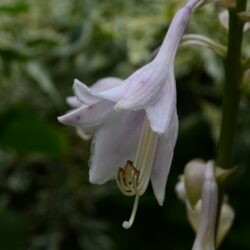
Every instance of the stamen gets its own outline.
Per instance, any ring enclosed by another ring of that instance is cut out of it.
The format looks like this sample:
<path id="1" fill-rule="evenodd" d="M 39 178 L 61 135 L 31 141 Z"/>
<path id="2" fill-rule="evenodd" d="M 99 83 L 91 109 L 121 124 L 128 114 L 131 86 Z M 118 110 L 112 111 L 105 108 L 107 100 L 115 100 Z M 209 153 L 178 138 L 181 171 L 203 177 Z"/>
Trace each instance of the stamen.
<path id="1" fill-rule="evenodd" d="M 134 166 L 132 161 L 128 160 L 124 168 L 119 168 L 118 171 L 116 181 L 117 181 L 117 185 L 121 192 L 126 195 L 129 196 L 137 195 L 136 194 L 137 189 L 138 185 L 138 182 L 140 171 L 137 170 Z"/>
<path id="2" fill-rule="evenodd" d="M 139 198 L 142 194 L 143 195 L 149 183 L 155 157 L 158 145 L 159 140 L 159 136 L 151 130 L 149 121 L 145 118 L 138 145 L 137 150 L 134 161 L 134 164 L 132 161 L 128 160 L 124 168 L 119 168 L 117 174 L 116 179 L 117 185 L 120 190 L 124 195 L 129 196 L 135 196 L 134 204 L 131 215 L 129 221 L 124 221 L 122 226 L 126 229 L 130 228 L 133 224 L 138 206 Z"/>
<path id="3" fill-rule="evenodd" d="M 135 198 L 132 211 L 129 221 L 124 221 L 122 225 L 124 227 L 122 228 L 129 229 L 131 227 L 134 221 L 138 206 L 140 196 L 138 195 L 136 195 Z"/>

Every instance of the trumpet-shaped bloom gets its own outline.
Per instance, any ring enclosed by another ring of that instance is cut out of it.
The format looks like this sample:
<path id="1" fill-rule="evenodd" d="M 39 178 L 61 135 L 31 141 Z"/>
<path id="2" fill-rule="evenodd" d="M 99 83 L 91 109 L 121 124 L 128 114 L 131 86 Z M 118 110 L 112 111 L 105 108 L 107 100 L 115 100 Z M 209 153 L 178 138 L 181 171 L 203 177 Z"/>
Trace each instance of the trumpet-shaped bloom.
<path id="1" fill-rule="evenodd" d="M 189 20 L 191 12 L 199 0 L 191 0 L 175 15 L 159 51 L 154 60 L 139 69 L 123 81 L 116 78 L 103 79 L 90 88 L 76 80 L 73 87 L 75 95 L 67 100 L 75 109 L 67 114 L 58 118 L 60 122 L 78 127 L 86 134 L 86 129 L 94 129 L 90 132 L 96 131 L 92 146 L 89 177 L 91 183 L 101 184 L 115 177 L 118 186 L 122 193 L 128 196 L 136 196 L 130 220 L 123 223 L 124 228 L 128 228 L 132 225 L 137 209 L 139 198 L 145 191 L 151 179 L 154 193 L 159 204 L 163 204 L 165 193 L 165 187 L 171 164 L 178 131 L 178 120 L 176 108 L 176 89 L 173 64 L 177 48 L 182 37 Z"/>
<path id="2" fill-rule="evenodd" d="M 105 81 L 102 80 L 98 82 L 102 88 L 98 89 L 90 88 L 76 80 L 74 84 L 74 91 L 77 98 L 71 97 L 66 100 L 75 108 L 65 115 L 58 118 L 60 122 L 80 128 L 84 131 L 91 128 L 95 131 L 95 135 L 92 145 L 92 153 L 90 161 L 90 167 L 89 178 L 91 183 L 98 184 L 102 184 L 111 179 L 116 178 L 118 186 L 122 193 L 129 196 L 136 196 L 134 210 L 134 215 L 138 204 L 138 197 L 144 193 L 151 178 L 154 193 L 160 205 L 162 205 L 164 200 L 166 180 L 169 173 L 171 163 L 178 130 L 178 119 L 175 105 L 171 105 L 174 110 L 169 126 L 164 134 L 159 134 L 152 131 L 145 110 L 136 110 L 138 111 L 125 110 L 121 112 L 117 112 L 114 108 L 115 103 L 103 98 L 97 97 L 99 92 L 108 89 L 112 90 L 115 86 L 105 88 Z M 173 82 L 168 95 L 176 95 L 175 83 Z M 121 80 L 114 78 L 110 78 L 110 82 L 115 81 L 121 84 Z M 123 225 L 129 227 L 132 223 L 132 221 L 128 224 Z"/>

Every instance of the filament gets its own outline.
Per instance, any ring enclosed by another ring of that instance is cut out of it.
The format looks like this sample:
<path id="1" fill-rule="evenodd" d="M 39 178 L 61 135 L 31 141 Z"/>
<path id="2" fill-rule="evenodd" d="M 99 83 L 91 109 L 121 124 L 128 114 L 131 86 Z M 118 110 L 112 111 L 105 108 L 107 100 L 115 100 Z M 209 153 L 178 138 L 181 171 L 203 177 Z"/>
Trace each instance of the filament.
<path id="1" fill-rule="evenodd" d="M 124 227 L 122 228 L 129 229 L 131 227 L 134 221 L 135 217 L 138 207 L 139 200 L 140 196 L 138 195 L 136 195 L 135 198 L 134 202 L 133 207 L 130 218 L 128 221 L 124 221 L 122 225 Z"/>

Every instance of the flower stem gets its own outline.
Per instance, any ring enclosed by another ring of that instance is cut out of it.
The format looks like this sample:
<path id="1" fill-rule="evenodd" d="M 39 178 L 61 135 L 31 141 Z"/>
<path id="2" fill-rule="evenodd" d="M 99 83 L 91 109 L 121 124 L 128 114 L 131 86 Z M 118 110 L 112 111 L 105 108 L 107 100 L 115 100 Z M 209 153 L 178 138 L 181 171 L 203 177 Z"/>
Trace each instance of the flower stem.
<path id="1" fill-rule="evenodd" d="M 243 23 L 240 19 L 237 13 L 245 10 L 246 6 L 246 0 L 238 0 L 235 8 L 229 10 L 229 25 L 228 42 L 228 46 L 227 55 L 225 61 L 225 81 L 223 97 L 223 112 L 221 128 L 217 154 L 217 164 L 224 168 L 228 168 L 232 167 L 232 159 L 233 145 L 236 123 L 238 114 L 240 95 L 240 88 L 242 77 L 241 50 L 242 41 L 243 33 Z"/>
<path id="2" fill-rule="evenodd" d="M 217 154 L 217 165 L 223 168 L 231 168 L 233 163 L 232 161 L 233 157 L 233 147 L 234 137 L 238 113 L 240 97 L 241 91 L 240 91 L 242 79 L 242 75 L 241 50 L 243 34 L 243 24 L 239 18 L 237 13 L 246 9 L 246 0 L 238 0 L 235 8 L 229 10 L 229 22 L 228 43 L 227 54 L 225 60 L 225 81 L 223 97 L 223 106 L 222 121 L 220 131 L 220 135 Z M 225 187 L 225 183 L 219 186 L 219 192 L 217 212 L 216 221 L 216 233 L 218 231 L 219 221 L 221 209 L 223 201 Z M 214 234 L 217 236 L 218 234 Z"/>

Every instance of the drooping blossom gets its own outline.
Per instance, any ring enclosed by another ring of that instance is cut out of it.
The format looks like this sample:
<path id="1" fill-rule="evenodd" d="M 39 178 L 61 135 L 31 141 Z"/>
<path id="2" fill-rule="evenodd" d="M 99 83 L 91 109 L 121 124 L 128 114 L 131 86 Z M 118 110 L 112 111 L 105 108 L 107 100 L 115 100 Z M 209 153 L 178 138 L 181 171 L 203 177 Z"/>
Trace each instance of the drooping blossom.
<path id="1" fill-rule="evenodd" d="M 117 84 L 110 83 L 106 84 L 99 82 L 98 87 L 89 88 L 81 82 L 76 80 L 73 87 L 76 99 L 74 97 L 70 99 L 71 105 L 74 100 L 83 104 L 67 114 L 58 118 L 60 122 L 78 127 L 83 131 L 90 128 L 94 128 L 95 134 L 92 145 L 92 151 L 89 176 L 90 182 L 97 184 L 101 184 L 116 177 L 117 184 L 122 193 L 128 196 L 136 196 L 130 220 L 123 223 L 124 228 L 129 228 L 133 223 L 137 209 L 139 198 L 146 190 L 150 180 L 158 203 L 162 206 L 165 195 L 165 187 L 171 164 L 178 131 L 178 120 L 176 108 L 176 90 L 174 72 L 174 58 L 181 38 L 188 23 L 192 10 L 199 1 L 195 0 L 190 0 L 184 7 L 177 12 L 171 24 L 158 53 L 152 61 L 136 71 L 126 79 Z"/>
<path id="2" fill-rule="evenodd" d="M 68 101 L 72 104 L 79 104 L 79 95 L 81 95 L 81 102 L 85 100 L 85 103 L 77 107 L 65 115 L 58 118 L 61 123 L 78 127 L 83 131 L 90 129 L 95 130 L 95 135 L 92 145 L 92 151 L 89 176 L 90 182 L 96 184 L 101 184 L 115 177 L 119 188 L 125 195 L 136 197 L 133 215 L 135 213 L 139 198 L 145 191 L 151 178 L 155 195 L 159 203 L 162 205 L 164 199 L 166 182 L 171 163 L 178 130 L 178 121 L 176 109 L 174 105 L 174 114 L 170 123 L 169 127 L 164 134 L 160 134 L 153 132 L 148 121 L 145 110 L 132 111 L 126 110 L 118 112 L 113 108 L 115 103 L 101 98 L 94 95 L 88 95 L 90 90 L 77 80 L 74 85 L 75 92 L 78 100 L 71 97 Z M 175 95 L 175 85 L 173 84 L 170 90 L 173 95 Z M 91 92 L 98 95 L 99 91 L 91 89 Z M 100 81 L 101 86 L 103 81 Z M 90 97 L 93 97 L 92 101 Z"/>

